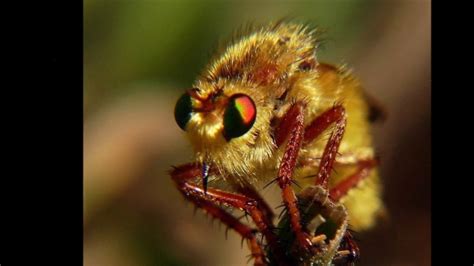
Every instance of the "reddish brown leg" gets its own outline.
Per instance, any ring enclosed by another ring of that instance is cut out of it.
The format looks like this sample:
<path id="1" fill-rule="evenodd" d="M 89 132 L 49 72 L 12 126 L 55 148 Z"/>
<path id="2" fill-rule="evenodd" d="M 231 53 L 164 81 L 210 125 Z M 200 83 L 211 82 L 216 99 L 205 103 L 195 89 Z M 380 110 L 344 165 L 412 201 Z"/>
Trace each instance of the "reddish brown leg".
<path id="1" fill-rule="evenodd" d="M 243 210 L 250 215 L 260 231 L 265 237 L 270 247 L 281 265 L 286 265 L 284 255 L 285 254 L 278 243 L 278 239 L 272 230 L 274 229 L 272 222 L 268 220 L 258 201 L 248 196 L 244 195 L 235 194 L 210 188 L 208 189 L 206 195 L 201 187 L 190 182 L 191 179 L 201 175 L 201 169 L 199 165 L 193 164 L 187 164 L 172 170 L 171 175 L 177 186 L 185 197 L 195 203 L 198 207 L 202 207 L 203 202 L 207 204 L 206 206 L 214 206 L 217 204 L 223 204 Z M 222 211 L 214 211 L 219 219 L 231 227 L 236 225 L 232 222 L 227 220 L 230 215 L 224 216 L 222 215 L 223 209 L 218 209 Z M 249 236 L 245 235 L 238 231 L 244 238 Z M 254 256 L 256 262 L 259 258 L 259 256 Z"/>
<path id="2" fill-rule="evenodd" d="M 330 190 L 329 194 L 331 199 L 336 202 L 341 198 L 347 194 L 349 190 L 355 186 L 363 179 L 369 175 L 371 170 L 377 165 L 377 161 L 374 159 L 369 160 L 365 160 L 357 162 L 358 167 L 355 173 L 349 176 L 340 182 L 334 187 Z"/>
<path id="3" fill-rule="evenodd" d="M 304 139 L 306 144 L 311 141 L 317 137 L 333 123 L 340 120 L 344 117 L 345 113 L 344 107 L 340 105 L 337 105 L 321 114 L 312 121 L 312 123 L 305 128 L 305 134 Z"/>
<path id="4" fill-rule="evenodd" d="M 303 126 L 304 120 L 304 108 L 302 103 L 295 103 L 289 110 L 275 131 L 275 142 L 279 147 L 289 135 L 289 140 L 280 167 L 278 175 L 278 180 L 279 184 L 282 189 L 283 199 L 289 211 L 291 224 L 299 243 L 303 248 L 307 249 L 311 246 L 311 242 L 306 232 L 302 229 L 300 215 L 297 207 L 295 194 L 290 185 L 293 172 L 296 162 L 303 140 L 307 143 L 311 141 L 318 136 L 332 124 L 335 123 L 335 127 L 326 146 L 321 160 L 316 183 L 326 188 L 328 187 L 328 181 L 344 131 L 346 122 L 345 111 L 342 106 L 335 106 L 319 116 L 308 126 L 304 130 Z"/>
<path id="5" fill-rule="evenodd" d="M 197 207 L 201 208 L 214 217 L 218 219 L 232 229 L 239 233 L 243 238 L 248 240 L 248 244 L 251 251 L 251 254 L 254 259 L 254 265 L 257 266 L 263 265 L 267 265 L 264 253 L 261 247 L 258 242 L 255 233 L 257 232 L 246 225 L 242 224 L 240 221 L 230 214 L 212 203 L 193 196 L 189 196 L 188 199 L 195 203 Z"/>
<path id="6" fill-rule="evenodd" d="M 317 137 L 334 122 L 335 126 L 327 143 L 321 160 L 316 180 L 316 184 L 328 188 L 328 182 L 339 147 L 344 133 L 346 122 L 345 111 L 342 106 L 334 106 L 334 107 L 323 113 L 314 120 L 305 130 L 305 142 L 308 143 Z"/>
<path id="7" fill-rule="evenodd" d="M 300 113 L 301 112 L 300 107 L 302 105 L 301 103 L 297 103 L 292 106 L 287 112 L 275 130 L 274 136 L 275 142 L 278 147 L 280 147 L 289 135 L 294 128 L 295 120 Z"/>
<path id="8" fill-rule="evenodd" d="M 354 265 L 355 262 L 359 259 L 360 253 L 359 249 L 356 243 L 353 238 L 352 234 L 348 231 L 346 231 L 344 236 L 343 237 L 342 241 L 335 259 L 336 265 Z"/>
<path id="9" fill-rule="evenodd" d="M 279 173 L 279 183 L 283 190 L 283 197 L 288 208 L 293 228 L 301 245 L 305 247 L 305 241 L 309 240 L 308 235 L 301 229 L 299 213 L 295 203 L 296 199 L 293 191 L 289 185 L 291 181 L 291 175 L 295 166 L 297 156 L 303 140 L 305 145 L 319 136 L 335 122 L 335 126 L 325 147 L 317 175 L 316 184 L 328 188 L 328 182 L 344 132 L 346 124 L 346 119 L 344 107 L 337 105 L 318 116 L 310 125 L 303 129 L 303 124 L 304 118 L 302 105 L 295 104 L 288 112 L 276 130 L 275 136 L 275 140 L 278 146 L 282 144 L 288 135 L 290 136 L 282 162 Z M 359 167 L 357 172 L 345 179 L 330 191 L 330 195 L 333 200 L 338 200 L 347 193 L 349 189 L 355 186 L 358 182 L 369 174 L 370 169 L 376 165 L 376 160 L 367 160 L 358 163 Z M 352 238 L 351 234 L 347 231 L 344 237 L 344 246 L 345 250 L 341 251 L 344 256 L 346 262 L 352 264 L 358 258 L 359 250 Z"/>
<path id="10" fill-rule="evenodd" d="M 274 215 L 273 211 L 267 203 L 260 195 L 257 191 L 255 191 L 251 185 L 248 185 L 244 186 L 239 186 L 235 188 L 238 192 L 243 194 L 257 201 L 259 206 L 260 206 L 262 211 L 266 217 L 267 221 L 273 221 Z"/>
<path id="11" fill-rule="evenodd" d="M 289 138 L 280 166 L 277 177 L 278 183 L 282 191 L 282 197 L 290 217 L 290 222 L 300 247 L 308 251 L 309 251 L 312 245 L 309 235 L 302 229 L 300 213 L 297 204 L 297 198 L 291 186 L 292 177 L 300 148 L 302 144 L 304 133 L 304 103 L 298 102 L 290 108 L 276 132 L 276 142 L 280 144 L 285 140 L 284 136 L 290 129 Z"/>
<path id="12" fill-rule="evenodd" d="M 304 129 L 304 144 L 307 144 L 319 136 L 335 122 L 335 127 L 328 141 L 321 159 L 319 168 L 316 180 L 316 184 L 321 185 L 326 188 L 328 187 L 328 181 L 344 132 L 346 123 L 345 111 L 344 107 L 340 105 L 336 105 L 323 113 L 313 120 L 311 124 Z M 293 106 L 284 117 L 275 132 L 275 141 L 278 146 L 282 144 L 291 131 L 295 130 L 294 125 L 298 110 Z"/>
<path id="13" fill-rule="evenodd" d="M 343 237 L 335 258 L 334 259 L 335 265 L 344 265 L 346 266 L 351 265 L 355 265 L 355 264 L 359 258 L 360 255 L 359 248 L 354 240 L 351 233 L 348 231 L 346 231 Z"/>

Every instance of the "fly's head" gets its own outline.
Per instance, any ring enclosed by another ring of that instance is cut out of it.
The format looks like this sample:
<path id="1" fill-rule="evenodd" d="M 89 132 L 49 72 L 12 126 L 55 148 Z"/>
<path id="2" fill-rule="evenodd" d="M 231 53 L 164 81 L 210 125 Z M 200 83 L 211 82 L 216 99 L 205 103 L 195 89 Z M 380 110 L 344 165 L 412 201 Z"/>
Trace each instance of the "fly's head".
<path id="1" fill-rule="evenodd" d="M 195 87 L 186 91 L 178 100 L 175 107 L 175 119 L 180 128 L 186 132 L 195 152 L 197 162 L 204 165 L 208 165 L 222 175 L 227 176 L 244 176 L 253 173 L 256 167 L 263 164 L 271 155 L 275 147 L 272 139 L 270 123 L 273 113 L 273 102 L 262 91 L 258 86 L 240 81 L 223 81 L 218 83 L 198 82 Z"/>

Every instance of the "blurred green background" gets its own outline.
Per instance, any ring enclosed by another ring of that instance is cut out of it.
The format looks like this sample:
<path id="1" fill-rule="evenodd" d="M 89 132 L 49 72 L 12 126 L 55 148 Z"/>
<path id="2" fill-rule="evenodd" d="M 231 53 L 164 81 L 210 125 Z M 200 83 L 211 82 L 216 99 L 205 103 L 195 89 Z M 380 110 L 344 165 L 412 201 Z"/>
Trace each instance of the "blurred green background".
<path id="1" fill-rule="evenodd" d="M 197 75 L 208 61 L 219 41 L 227 39 L 235 29 L 250 22 L 263 23 L 287 17 L 322 28 L 326 31 L 324 45 L 318 55 L 320 60 L 338 64 L 347 63 L 361 79 L 367 91 L 384 105 L 389 115 L 387 122 L 374 126 L 374 139 L 382 160 L 381 170 L 390 217 L 371 231 L 357 234 L 362 254 L 361 265 L 431 265 L 431 224 L 430 220 L 431 192 L 431 114 L 430 110 L 431 80 L 431 2 L 419 0 L 389 1 L 344 0 L 324 1 L 230 1 L 84 0 L 84 265 L 246 265 L 247 247 L 241 248 L 239 237 L 231 231 L 226 241 L 223 228 L 211 223 L 201 212 L 193 213 L 193 209 L 175 189 L 167 173 L 171 166 L 190 161 L 192 157 L 186 140 L 174 122 L 173 111 L 175 101 L 185 88 L 189 88 Z M 263 194 L 271 198 L 272 191 L 267 189 Z"/>

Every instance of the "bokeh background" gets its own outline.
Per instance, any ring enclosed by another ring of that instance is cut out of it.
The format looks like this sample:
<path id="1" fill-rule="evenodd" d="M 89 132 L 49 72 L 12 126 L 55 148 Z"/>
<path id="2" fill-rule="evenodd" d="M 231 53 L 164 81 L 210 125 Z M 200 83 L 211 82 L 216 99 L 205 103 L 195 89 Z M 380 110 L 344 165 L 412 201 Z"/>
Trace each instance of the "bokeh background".
<path id="1" fill-rule="evenodd" d="M 368 233 L 357 233 L 362 254 L 361 265 L 431 265 L 431 110 L 431 2 L 419 0 L 389 1 L 346 0 L 308 1 L 229 1 L 84 0 L 84 265 L 247 265 L 249 250 L 240 247 L 240 238 L 231 231 L 226 241 L 224 230 L 199 211 L 193 216 L 193 207 L 183 199 L 174 187 L 167 173 L 171 166 L 191 161 L 190 149 L 173 118 L 174 103 L 181 92 L 190 85 L 207 62 L 219 40 L 228 38 L 236 28 L 249 22 L 262 23 L 288 16 L 324 28 L 327 33 L 324 47 L 319 51 L 319 59 L 334 63 L 347 63 L 361 79 L 367 91 L 381 102 L 388 112 L 388 119 L 383 123 L 373 125 L 375 144 L 382 160 L 381 168 L 389 217 Z M 275 192 L 270 189 L 262 193 L 267 197 Z"/>

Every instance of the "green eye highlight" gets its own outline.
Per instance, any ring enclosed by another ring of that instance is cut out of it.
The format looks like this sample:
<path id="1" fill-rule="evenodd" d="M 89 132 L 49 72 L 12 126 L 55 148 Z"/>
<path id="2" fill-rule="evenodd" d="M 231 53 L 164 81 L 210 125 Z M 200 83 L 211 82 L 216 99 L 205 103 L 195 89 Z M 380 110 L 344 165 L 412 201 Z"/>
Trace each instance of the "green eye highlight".
<path id="1" fill-rule="evenodd" d="M 224 129 L 223 134 L 227 142 L 233 138 L 239 137 L 243 135 L 251 129 L 255 121 L 256 115 L 256 108 L 254 103 L 250 97 L 244 94 L 237 94 L 233 95 L 229 101 L 227 108 L 224 114 Z"/>
<path id="2" fill-rule="evenodd" d="M 174 113 L 176 122 L 178 125 L 182 130 L 186 130 L 186 126 L 188 122 L 191 118 L 192 112 L 192 102 L 191 97 L 188 93 L 184 93 L 178 100 L 175 107 Z"/>

